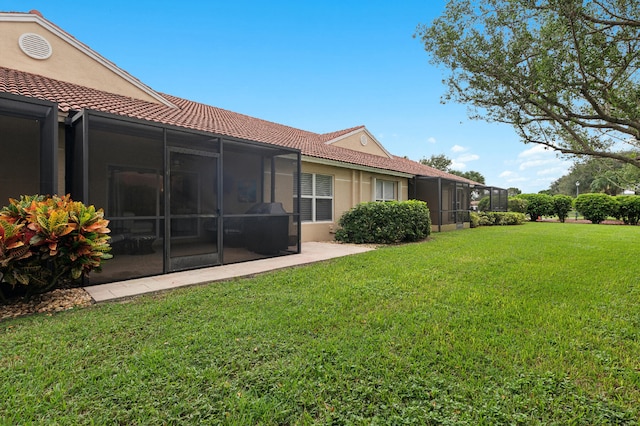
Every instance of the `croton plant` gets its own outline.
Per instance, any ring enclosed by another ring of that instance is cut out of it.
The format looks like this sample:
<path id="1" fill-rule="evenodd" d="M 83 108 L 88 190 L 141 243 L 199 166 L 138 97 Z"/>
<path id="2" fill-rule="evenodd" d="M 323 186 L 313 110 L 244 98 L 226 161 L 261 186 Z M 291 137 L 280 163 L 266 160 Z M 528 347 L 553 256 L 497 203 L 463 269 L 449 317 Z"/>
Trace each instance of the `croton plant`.
<path id="1" fill-rule="evenodd" d="M 70 199 L 70 195 L 62 196 L 52 196 L 35 195 L 31 196 L 21 196 L 19 200 L 9 199 L 9 205 L 0 209 L 0 283 L 8 284 L 14 289 L 19 285 L 26 285 L 25 294 L 30 295 L 70 285 L 94 270 L 100 272 L 102 260 L 111 259 L 109 240 L 108 220 L 104 219 L 104 211 Z M 0 286 L 0 298 L 4 297 Z"/>

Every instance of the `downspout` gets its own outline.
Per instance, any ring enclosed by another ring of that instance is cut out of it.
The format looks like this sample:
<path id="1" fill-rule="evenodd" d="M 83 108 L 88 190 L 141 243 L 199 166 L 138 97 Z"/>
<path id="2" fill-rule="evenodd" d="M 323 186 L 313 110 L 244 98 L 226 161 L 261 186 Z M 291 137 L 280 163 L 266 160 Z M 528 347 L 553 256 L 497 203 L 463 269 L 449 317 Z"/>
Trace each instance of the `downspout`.
<path id="1" fill-rule="evenodd" d="M 356 196 L 357 186 L 358 185 L 356 175 L 356 171 L 352 170 L 352 177 L 351 200 L 351 207 L 353 207 L 357 204 L 356 200 Z"/>

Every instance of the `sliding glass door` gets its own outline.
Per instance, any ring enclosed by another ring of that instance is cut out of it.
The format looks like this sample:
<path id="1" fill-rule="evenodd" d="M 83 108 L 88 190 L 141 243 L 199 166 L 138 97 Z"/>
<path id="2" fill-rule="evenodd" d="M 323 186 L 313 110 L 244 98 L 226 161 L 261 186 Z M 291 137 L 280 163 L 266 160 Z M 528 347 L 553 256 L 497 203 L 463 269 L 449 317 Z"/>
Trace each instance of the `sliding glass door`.
<path id="1" fill-rule="evenodd" d="M 167 256 L 169 271 L 175 271 L 219 264 L 218 247 L 219 209 L 218 190 L 218 155 L 213 153 L 179 148 L 169 148 L 168 203 L 168 234 L 170 238 Z"/>

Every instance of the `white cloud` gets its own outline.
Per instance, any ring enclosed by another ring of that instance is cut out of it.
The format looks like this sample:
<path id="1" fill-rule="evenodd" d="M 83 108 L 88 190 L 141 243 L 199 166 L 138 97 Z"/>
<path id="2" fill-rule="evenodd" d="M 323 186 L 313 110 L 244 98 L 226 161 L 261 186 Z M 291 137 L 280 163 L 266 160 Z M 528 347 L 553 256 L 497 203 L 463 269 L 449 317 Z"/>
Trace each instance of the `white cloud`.
<path id="1" fill-rule="evenodd" d="M 536 145 L 522 152 L 518 156 L 518 158 L 524 158 L 533 157 L 546 156 L 550 154 L 555 156 L 554 151 L 547 149 L 544 145 L 536 144 Z"/>
<path id="2" fill-rule="evenodd" d="M 510 171 L 505 171 L 498 176 L 504 179 L 504 181 L 508 184 L 505 186 L 510 186 L 520 182 L 528 181 L 529 179 L 526 177 L 522 176 L 517 173 Z"/>
<path id="3" fill-rule="evenodd" d="M 506 182 L 513 184 L 520 182 L 525 182 L 529 181 L 529 179 L 525 177 L 514 177 L 506 180 L 508 181 Z"/>
<path id="4" fill-rule="evenodd" d="M 450 168 L 454 170 L 462 171 L 467 168 L 467 163 L 472 161 L 476 161 L 480 159 L 479 155 L 469 153 L 461 154 L 469 150 L 468 149 L 459 145 L 454 145 L 450 150 L 458 154 L 457 157 L 451 159 L 451 163 Z"/>
<path id="5" fill-rule="evenodd" d="M 522 162 L 519 167 L 520 171 L 525 170 L 531 168 L 539 167 L 547 165 L 554 164 L 558 162 L 558 158 L 549 158 L 547 159 L 536 159 L 528 161 Z"/>
<path id="6" fill-rule="evenodd" d="M 462 171 L 467 167 L 466 164 L 466 163 L 458 161 L 459 160 L 452 160 L 452 162 L 450 166 L 450 169 L 455 170 Z"/>
<path id="7" fill-rule="evenodd" d="M 454 161 L 463 162 L 475 161 L 480 159 L 480 157 L 478 155 L 474 154 L 465 154 L 467 155 L 462 155 L 456 158 Z"/>
<path id="8" fill-rule="evenodd" d="M 438 141 L 435 140 L 437 139 L 433 137 L 429 137 L 427 140 L 428 143 L 434 144 Z"/>
<path id="9" fill-rule="evenodd" d="M 536 144 L 519 153 L 513 161 L 505 161 L 505 166 L 510 168 L 500 173 L 498 177 L 503 180 L 501 184 L 506 187 L 513 186 L 518 187 L 525 192 L 537 192 L 538 190 L 548 188 L 551 183 L 567 173 L 573 162 L 557 155 L 556 151 L 546 148 L 545 146 Z"/>
<path id="10" fill-rule="evenodd" d="M 541 170 L 540 170 L 536 173 L 538 176 L 553 175 L 562 175 L 566 173 L 568 168 L 561 166 L 557 167 L 553 167 Z"/>

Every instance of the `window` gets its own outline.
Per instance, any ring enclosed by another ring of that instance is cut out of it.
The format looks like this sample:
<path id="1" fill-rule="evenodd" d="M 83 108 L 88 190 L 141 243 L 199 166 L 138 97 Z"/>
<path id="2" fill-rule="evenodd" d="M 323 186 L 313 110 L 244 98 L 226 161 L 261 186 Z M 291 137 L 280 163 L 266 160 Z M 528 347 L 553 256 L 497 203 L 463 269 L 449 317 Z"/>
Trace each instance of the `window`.
<path id="1" fill-rule="evenodd" d="M 375 200 L 378 201 L 391 201 L 397 199 L 396 194 L 396 182 L 392 181 L 378 180 L 376 178 L 376 186 L 375 191 L 376 189 Z"/>
<path id="2" fill-rule="evenodd" d="M 301 220 L 304 222 L 333 221 L 333 176 L 305 173 L 301 173 L 301 197 L 300 201 L 301 209 Z"/>

